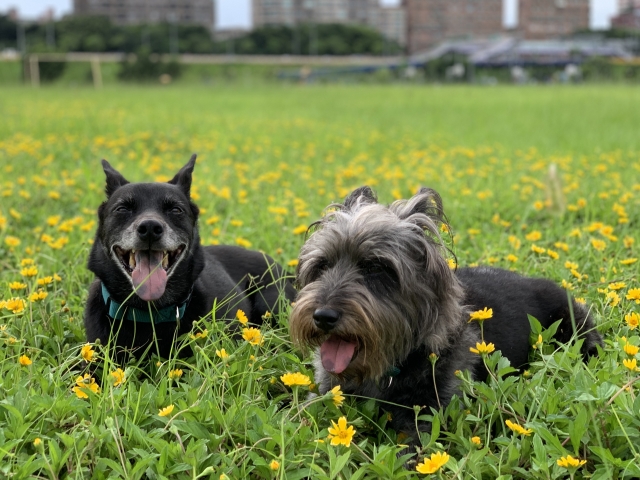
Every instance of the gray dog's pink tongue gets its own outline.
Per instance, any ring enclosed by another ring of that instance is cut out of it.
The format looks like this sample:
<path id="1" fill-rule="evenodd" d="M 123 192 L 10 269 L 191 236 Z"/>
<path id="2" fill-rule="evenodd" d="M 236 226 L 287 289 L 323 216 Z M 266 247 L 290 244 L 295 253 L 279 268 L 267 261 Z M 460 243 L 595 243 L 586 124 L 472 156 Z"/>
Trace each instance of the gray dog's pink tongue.
<path id="1" fill-rule="evenodd" d="M 322 364 L 326 371 L 339 374 L 347 368 L 354 355 L 356 344 L 342 339 L 332 334 L 321 346 L 320 352 Z"/>
<path id="2" fill-rule="evenodd" d="M 146 301 L 151 301 L 159 299 L 163 294 L 166 288 L 167 276 L 166 272 L 162 267 L 163 252 L 151 250 L 143 251 L 138 250 L 135 254 L 136 266 L 132 273 L 133 284 L 137 288 L 136 292 L 139 297 Z"/>

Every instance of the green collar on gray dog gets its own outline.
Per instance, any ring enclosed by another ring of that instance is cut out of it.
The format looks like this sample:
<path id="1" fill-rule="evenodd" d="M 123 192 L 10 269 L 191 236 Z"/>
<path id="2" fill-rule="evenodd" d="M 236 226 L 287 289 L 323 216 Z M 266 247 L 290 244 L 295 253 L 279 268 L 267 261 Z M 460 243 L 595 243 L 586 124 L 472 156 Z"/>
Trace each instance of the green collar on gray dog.
<path id="1" fill-rule="evenodd" d="M 113 299 L 104 284 L 105 283 L 101 283 L 102 289 L 102 296 L 106 306 L 108 307 L 108 316 L 115 320 L 120 320 L 125 319 L 131 321 L 142 323 L 151 323 L 155 324 L 171 322 L 177 322 L 183 318 L 187 306 L 191 297 L 191 291 L 186 300 L 180 305 L 169 306 L 158 310 L 153 307 L 153 304 L 149 303 L 149 310 L 145 310 L 129 307 L 125 307 Z"/>

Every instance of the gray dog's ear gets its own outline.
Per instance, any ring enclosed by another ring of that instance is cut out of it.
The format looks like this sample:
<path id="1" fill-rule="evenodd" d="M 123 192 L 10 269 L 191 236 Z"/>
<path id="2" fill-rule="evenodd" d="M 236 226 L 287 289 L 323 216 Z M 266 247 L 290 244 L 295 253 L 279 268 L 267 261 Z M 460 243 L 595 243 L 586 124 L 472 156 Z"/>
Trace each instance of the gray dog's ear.
<path id="1" fill-rule="evenodd" d="M 422 187 L 414 196 L 407 200 L 399 200 L 390 205 L 390 210 L 396 214 L 400 219 L 405 220 L 420 226 L 422 230 L 440 239 L 440 227 L 443 223 L 448 226 L 447 220 L 443 210 L 442 200 L 439 194 L 433 189 Z"/>
<path id="2" fill-rule="evenodd" d="M 345 199 L 343 204 L 345 209 L 350 210 L 359 205 L 364 204 L 372 204 L 377 203 L 377 196 L 369 186 L 363 186 L 358 188 L 349 194 Z"/>
<path id="3" fill-rule="evenodd" d="M 112 167 L 106 159 L 103 159 L 101 163 L 106 176 L 106 182 L 105 191 L 108 198 L 120 187 L 129 183 L 119 172 Z"/>
<path id="4" fill-rule="evenodd" d="M 197 155 L 193 154 L 187 164 L 183 166 L 179 172 L 168 183 L 180 187 L 187 197 L 190 197 L 190 190 L 192 182 L 192 175 L 195 165 Z"/>
<path id="5" fill-rule="evenodd" d="M 406 219 L 415 214 L 425 214 L 437 221 L 442 222 L 444 214 L 443 209 L 442 200 L 440 196 L 435 190 L 422 186 L 414 196 L 407 200 L 401 200 L 393 203 L 391 209 L 402 219 Z"/>

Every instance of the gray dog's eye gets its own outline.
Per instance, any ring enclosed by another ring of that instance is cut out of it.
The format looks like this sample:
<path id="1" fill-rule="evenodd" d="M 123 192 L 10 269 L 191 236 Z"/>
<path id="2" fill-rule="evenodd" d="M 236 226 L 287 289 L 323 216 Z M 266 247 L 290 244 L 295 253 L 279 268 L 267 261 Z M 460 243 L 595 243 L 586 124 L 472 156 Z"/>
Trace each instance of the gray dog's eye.
<path id="1" fill-rule="evenodd" d="M 125 205 L 118 205 L 120 206 L 116 207 L 115 212 L 120 213 L 127 213 L 131 212 L 131 208 L 129 206 Z"/>
<path id="2" fill-rule="evenodd" d="M 170 213 L 175 214 L 180 214 L 184 212 L 182 208 L 175 206 L 170 210 Z"/>

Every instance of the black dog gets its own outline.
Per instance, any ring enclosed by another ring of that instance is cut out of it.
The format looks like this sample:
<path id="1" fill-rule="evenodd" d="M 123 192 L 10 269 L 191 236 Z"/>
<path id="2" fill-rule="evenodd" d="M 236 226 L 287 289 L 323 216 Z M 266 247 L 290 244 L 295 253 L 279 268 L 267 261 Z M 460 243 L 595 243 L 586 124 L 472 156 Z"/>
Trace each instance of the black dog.
<path id="1" fill-rule="evenodd" d="M 192 330 L 192 322 L 210 314 L 215 302 L 217 318 L 233 318 L 238 310 L 243 310 L 251 323 L 260 324 L 266 312 L 279 313 L 280 297 L 290 301 L 295 293 L 282 268 L 266 255 L 234 246 L 201 246 L 197 227 L 198 207 L 189 199 L 196 154 L 188 162 L 169 183 L 130 183 L 104 159 L 102 163 L 106 177 L 106 201 L 98 208 L 99 224 L 87 266 L 97 277 L 90 287 L 84 318 L 88 342 L 94 342 L 99 338 L 104 344 L 112 338 L 120 362 L 128 350 L 138 356 L 148 348 L 163 357 L 168 357 L 177 337 Z M 185 349 L 183 355 L 191 353 Z"/>
<path id="2" fill-rule="evenodd" d="M 602 341 L 585 307 L 567 298 L 566 292 L 549 280 L 528 278 L 501 269 L 484 267 L 452 270 L 448 266 L 439 232 L 444 219 L 441 200 L 437 192 L 425 188 L 411 199 L 394 202 L 391 206 L 380 205 L 371 189 L 363 187 L 349 194 L 343 204 L 330 205 L 326 215 L 312 226 L 313 232 L 301 249 L 297 274 L 300 291 L 289 319 L 293 341 L 304 349 L 315 348 L 315 380 L 323 394 L 338 385 L 347 393 L 384 400 L 384 407 L 393 413 L 392 426 L 416 440 L 414 405 L 438 408 L 446 405 L 458 390 L 460 380 L 454 372 L 468 369 L 474 379 L 484 379 L 488 375 L 480 355 L 470 352 L 482 338 L 477 321 L 470 322 L 470 313 L 487 308 L 493 309 L 493 317 L 484 321 L 484 338 L 519 368 L 526 366 L 531 348 L 531 329 L 527 314 L 534 316 L 546 328 L 561 319 L 555 339 L 566 343 L 576 334 L 583 339 L 582 351 L 585 356 L 595 354 Z M 432 372 L 431 354 L 436 354 L 435 376 Z"/>

